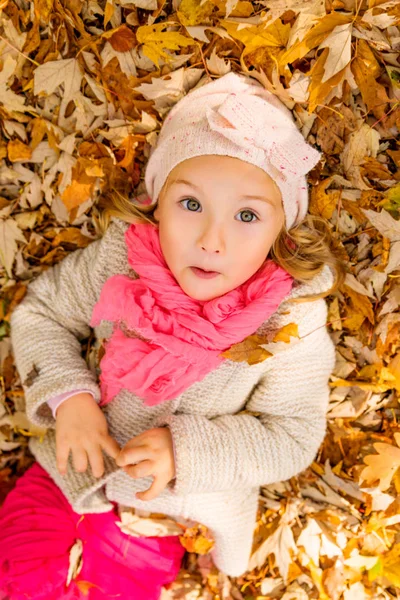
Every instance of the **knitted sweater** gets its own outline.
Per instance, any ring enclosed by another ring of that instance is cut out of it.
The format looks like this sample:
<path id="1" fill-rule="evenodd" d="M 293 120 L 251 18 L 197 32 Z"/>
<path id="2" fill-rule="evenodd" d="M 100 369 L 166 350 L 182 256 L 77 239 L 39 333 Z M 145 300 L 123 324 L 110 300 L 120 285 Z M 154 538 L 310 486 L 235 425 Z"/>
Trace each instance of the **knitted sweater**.
<path id="1" fill-rule="evenodd" d="M 151 476 L 133 480 L 103 451 L 105 471 L 102 477 L 94 478 L 90 467 L 83 473 L 75 472 L 70 454 L 67 474 L 62 478 L 56 466 L 55 420 L 47 401 L 55 396 L 77 389 L 89 390 L 100 402 L 99 365 L 82 357 L 81 341 L 89 336 L 91 313 L 105 281 L 114 274 L 135 275 L 128 262 L 124 234 L 129 225 L 114 216 L 105 234 L 85 248 L 74 251 L 59 263 L 48 269 L 29 284 L 27 294 L 11 315 L 11 341 L 17 367 L 25 394 L 27 416 L 32 423 L 47 429 L 44 438 L 32 437 L 28 446 L 38 462 L 52 477 L 77 513 L 101 513 L 112 509 L 111 501 L 127 506 L 203 524 L 208 527 L 215 541 L 211 554 L 217 568 L 231 576 L 241 576 L 247 569 L 252 546 L 260 486 L 288 479 L 307 468 L 315 458 L 326 431 L 326 413 L 329 397 L 328 381 L 335 364 L 335 349 L 326 327 L 327 307 L 324 298 L 297 304 L 286 303 L 288 299 L 327 290 L 333 284 L 333 274 L 327 265 L 321 273 L 305 284 L 297 282 L 277 310 L 256 332 L 271 340 L 276 332 L 288 323 L 297 322 L 300 339 L 292 338 L 290 343 L 270 341 L 266 347 L 273 355 L 261 363 L 253 365 L 227 360 L 176 398 L 151 407 L 145 406 L 140 398 L 124 389 L 103 409 L 111 434 L 122 448 L 129 439 L 153 427 L 168 426 L 172 432 L 176 461 L 176 477 L 158 497 L 148 502 L 135 498 L 136 492 L 148 489 L 153 481 Z M 111 336 L 113 323 L 104 321 L 94 329 L 95 347 L 100 350 L 102 341 Z"/>

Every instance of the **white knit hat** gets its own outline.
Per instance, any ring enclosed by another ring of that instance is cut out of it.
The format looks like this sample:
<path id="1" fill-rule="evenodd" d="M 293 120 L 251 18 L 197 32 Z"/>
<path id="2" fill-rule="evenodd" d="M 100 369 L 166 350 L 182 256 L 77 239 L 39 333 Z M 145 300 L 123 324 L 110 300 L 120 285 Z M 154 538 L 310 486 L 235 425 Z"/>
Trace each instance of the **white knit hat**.
<path id="1" fill-rule="evenodd" d="M 319 162 L 321 154 L 306 142 L 298 129 L 291 113 L 281 101 L 255 80 L 240 74 L 231 72 L 189 92 L 169 112 L 160 131 L 156 146 L 152 148 L 145 172 L 145 185 L 152 204 L 157 201 L 161 189 L 170 171 L 180 162 L 196 156 L 214 154 L 239 158 L 264 170 L 275 182 L 281 191 L 287 231 L 304 219 L 308 208 L 308 189 L 305 175 Z"/>

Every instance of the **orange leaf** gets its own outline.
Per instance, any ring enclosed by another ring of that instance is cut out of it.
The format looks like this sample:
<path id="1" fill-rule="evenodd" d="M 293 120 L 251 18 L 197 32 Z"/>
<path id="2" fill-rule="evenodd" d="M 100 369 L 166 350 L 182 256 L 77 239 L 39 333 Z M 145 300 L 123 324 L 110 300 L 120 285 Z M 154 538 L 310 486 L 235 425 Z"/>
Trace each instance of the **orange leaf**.
<path id="1" fill-rule="evenodd" d="M 351 69 L 357 84 L 360 90 L 361 95 L 369 110 L 373 112 L 376 117 L 381 118 L 385 113 L 387 109 L 387 104 L 390 100 L 383 85 L 379 84 L 375 79 L 380 75 L 381 69 L 375 57 L 366 40 L 359 39 L 357 46 L 357 53 L 351 64 Z"/>
<path id="2" fill-rule="evenodd" d="M 91 582 L 83 580 L 76 580 L 76 585 L 79 589 L 84 595 L 84 596 L 88 596 L 89 590 L 92 588 L 97 588 L 101 590 L 100 586 L 97 585 Z"/>
<path id="3" fill-rule="evenodd" d="M 386 443 L 376 443 L 372 444 L 378 453 L 377 455 L 369 455 L 364 457 L 364 461 L 368 466 L 364 468 L 360 474 L 360 480 L 366 480 L 368 485 L 378 480 L 379 482 L 378 486 L 381 492 L 386 490 L 390 487 L 391 481 L 395 473 L 400 466 L 400 448 Z M 400 446 L 400 433 L 396 432 L 394 435 L 397 445 Z"/>
<path id="4" fill-rule="evenodd" d="M 226 351 L 221 354 L 224 357 L 236 362 L 246 362 L 250 365 L 258 364 L 273 355 L 262 347 L 261 344 L 267 344 L 266 340 L 261 336 L 257 335 L 251 335 L 241 342 L 233 345 Z"/>
<path id="5" fill-rule="evenodd" d="M 280 329 L 273 338 L 273 342 L 280 342 L 290 343 L 290 337 L 295 337 L 299 338 L 298 327 L 298 323 L 289 323 Z"/>
<path id="6" fill-rule="evenodd" d="M 11 140 L 8 144 L 7 149 L 8 153 L 8 157 L 11 162 L 22 161 L 30 159 L 32 154 L 32 149 L 28 146 L 16 138 L 15 140 Z"/>
<path id="7" fill-rule="evenodd" d="M 203 555 L 209 553 L 214 546 L 215 542 L 207 527 L 200 523 L 186 529 L 185 533 L 181 536 L 179 538 L 181 544 L 188 552 L 192 552 Z"/>
<path id="8" fill-rule="evenodd" d="M 108 40 L 112 46 L 114 50 L 121 52 L 125 52 L 130 50 L 136 46 L 136 39 L 135 34 L 125 23 L 118 28 Z"/>

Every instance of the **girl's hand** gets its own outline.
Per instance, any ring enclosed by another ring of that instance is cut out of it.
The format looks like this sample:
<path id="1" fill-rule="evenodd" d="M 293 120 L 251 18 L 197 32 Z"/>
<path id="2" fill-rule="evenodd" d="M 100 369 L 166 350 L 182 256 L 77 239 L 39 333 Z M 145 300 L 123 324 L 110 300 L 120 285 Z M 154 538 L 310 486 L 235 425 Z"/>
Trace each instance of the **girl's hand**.
<path id="1" fill-rule="evenodd" d="M 116 459 L 116 465 L 124 467 L 124 471 L 133 478 L 145 477 L 150 475 L 154 476 L 154 480 L 150 488 L 144 492 L 137 492 L 136 497 L 141 500 L 151 500 L 158 496 L 167 485 L 175 476 L 175 466 L 172 436 L 168 427 L 161 427 L 148 430 L 128 441 L 119 454 Z"/>
<path id="2" fill-rule="evenodd" d="M 114 458 L 119 454 L 120 448 L 118 443 L 109 435 L 107 421 L 103 412 L 94 399 L 92 395 L 85 392 L 74 395 L 67 399 L 56 410 L 56 457 L 58 469 L 61 475 L 65 475 L 70 451 L 72 451 L 74 468 L 79 472 L 86 471 L 89 459 L 94 477 L 102 477 L 104 469 L 103 448 L 108 455 Z"/>

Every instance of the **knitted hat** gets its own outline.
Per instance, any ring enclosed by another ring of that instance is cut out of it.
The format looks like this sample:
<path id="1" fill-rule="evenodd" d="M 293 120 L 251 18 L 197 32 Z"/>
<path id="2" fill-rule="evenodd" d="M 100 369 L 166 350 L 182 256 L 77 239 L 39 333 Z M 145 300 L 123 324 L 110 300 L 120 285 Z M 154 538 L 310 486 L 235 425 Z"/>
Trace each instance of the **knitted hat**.
<path id="1" fill-rule="evenodd" d="M 320 161 L 321 154 L 306 142 L 298 129 L 291 113 L 279 99 L 263 87 L 259 82 L 241 74 L 230 72 L 221 77 L 192 90 L 174 105 L 168 114 L 158 136 L 157 144 L 151 150 L 145 173 L 145 185 L 152 204 L 158 200 L 159 193 L 170 171 L 182 161 L 197 156 L 214 154 L 239 158 L 264 170 L 275 182 L 281 191 L 287 231 L 305 218 L 308 207 L 308 189 L 305 175 Z"/>

